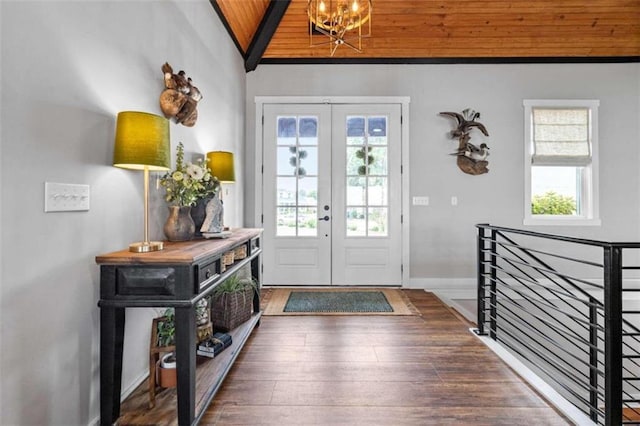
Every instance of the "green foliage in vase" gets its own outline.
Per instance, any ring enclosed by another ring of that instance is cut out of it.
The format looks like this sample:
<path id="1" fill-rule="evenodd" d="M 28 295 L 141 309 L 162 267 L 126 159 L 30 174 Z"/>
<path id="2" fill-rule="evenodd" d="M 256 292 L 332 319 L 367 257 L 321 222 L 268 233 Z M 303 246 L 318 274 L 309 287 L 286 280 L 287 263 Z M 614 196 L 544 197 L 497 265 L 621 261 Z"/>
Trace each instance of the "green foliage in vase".
<path id="1" fill-rule="evenodd" d="M 532 214 L 537 215 L 573 215 L 576 211 L 576 202 L 574 198 L 569 196 L 565 196 L 558 194 L 553 191 L 550 191 L 542 195 L 537 195 L 532 198 Z"/>
<path id="2" fill-rule="evenodd" d="M 176 162 L 176 166 L 175 170 L 167 172 L 160 180 L 161 185 L 165 188 L 166 192 L 165 200 L 172 205 L 179 206 L 191 206 L 195 205 L 198 199 L 211 197 L 217 192 L 220 186 L 218 179 L 213 176 L 204 159 L 198 159 L 196 164 L 184 161 L 184 147 L 181 141 L 177 147 Z"/>

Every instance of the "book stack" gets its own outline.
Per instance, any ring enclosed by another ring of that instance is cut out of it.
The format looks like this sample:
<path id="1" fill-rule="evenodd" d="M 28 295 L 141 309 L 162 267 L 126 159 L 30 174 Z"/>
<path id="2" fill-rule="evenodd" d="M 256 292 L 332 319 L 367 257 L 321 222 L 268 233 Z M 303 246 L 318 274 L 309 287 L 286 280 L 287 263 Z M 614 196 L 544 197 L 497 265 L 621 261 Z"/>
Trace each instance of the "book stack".
<path id="1" fill-rule="evenodd" d="M 219 354 L 228 347 L 232 344 L 232 339 L 231 335 L 223 333 L 218 333 L 199 343 L 197 350 L 197 355 L 206 357 L 213 358 Z"/>

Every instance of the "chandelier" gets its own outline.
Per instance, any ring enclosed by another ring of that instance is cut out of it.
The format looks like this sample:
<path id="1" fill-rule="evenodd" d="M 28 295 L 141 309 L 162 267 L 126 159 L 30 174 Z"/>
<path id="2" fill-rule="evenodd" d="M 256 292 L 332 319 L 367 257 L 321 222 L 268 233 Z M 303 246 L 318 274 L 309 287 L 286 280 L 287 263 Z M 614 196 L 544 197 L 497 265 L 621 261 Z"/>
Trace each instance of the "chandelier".
<path id="1" fill-rule="evenodd" d="M 362 54 L 362 38 L 371 36 L 371 22 L 372 0 L 309 0 L 307 11 L 309 19 L 309 26 L 310 46 L 313 47 L 328 44 L 331 56 L 333 56 L 337 48 L 343 44 Z M 319 33 L 329 38 L 323 42 L 314 43 L 314 35 Z"/>

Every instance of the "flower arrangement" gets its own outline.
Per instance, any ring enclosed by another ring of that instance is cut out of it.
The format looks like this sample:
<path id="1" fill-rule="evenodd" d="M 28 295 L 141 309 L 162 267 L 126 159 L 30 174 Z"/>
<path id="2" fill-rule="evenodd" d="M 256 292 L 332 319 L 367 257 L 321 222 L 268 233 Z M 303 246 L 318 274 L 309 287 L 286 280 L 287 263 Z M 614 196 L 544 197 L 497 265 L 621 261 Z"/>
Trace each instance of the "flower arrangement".
<path id="1" fill-rule="evenodd" d="M 181 141 L 177 147 L 176 166 L 175 170 L 166 173 L 160 180 L 161 185 L 165 188 L 166 192 L 165 200 L 172 205 L 179 206 L 194 206 L 199 199 L 212 196 L 217 192 L 220 186 L 218 179 L 214 177 L 203 159 L 198 159 L 196 164 L 184 161 L 184 147 Z"/>

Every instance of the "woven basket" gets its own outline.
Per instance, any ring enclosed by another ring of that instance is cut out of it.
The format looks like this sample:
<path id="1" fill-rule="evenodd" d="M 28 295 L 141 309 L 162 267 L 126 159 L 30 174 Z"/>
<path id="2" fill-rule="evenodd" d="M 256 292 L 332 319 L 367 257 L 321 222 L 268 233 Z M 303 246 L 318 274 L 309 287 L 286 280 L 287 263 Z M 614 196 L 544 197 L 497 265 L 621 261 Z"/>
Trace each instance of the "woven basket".
<path id="1" fill-rule="evenodd" d="M 252 313 L 253 301 L 253 288 L 248 288 L 242 292 L 224 294 L 220 296 L 212 298 L 211 313 L 211 320 L 216 330 L 227 331 L 232 330 L 240 325 L 250 319 Z"/>
<path id="2" fill-rule="evenodd" d="M 247 247 L 245 244 L 234 249 L 234 254 L 235 260 L 239 260 L 244 259 L 247 257 Z"/>
<path id="3" fill-rule="evenodd" d="M 232 250 L 223 254 L 222 259 L 223 263 L 228 266 L 228 265 L 232 265 L 234 262 L 234 251 Z"/>
<path id="4" fill-rule="evenodd" d="M 234 251 L 232 250 L 223 254 L 221 258 L 221 270 L 222 272 L 226 271 L 226 270 L 228 266 L 233 264 L 235 259 L 234 258 Z"/>

